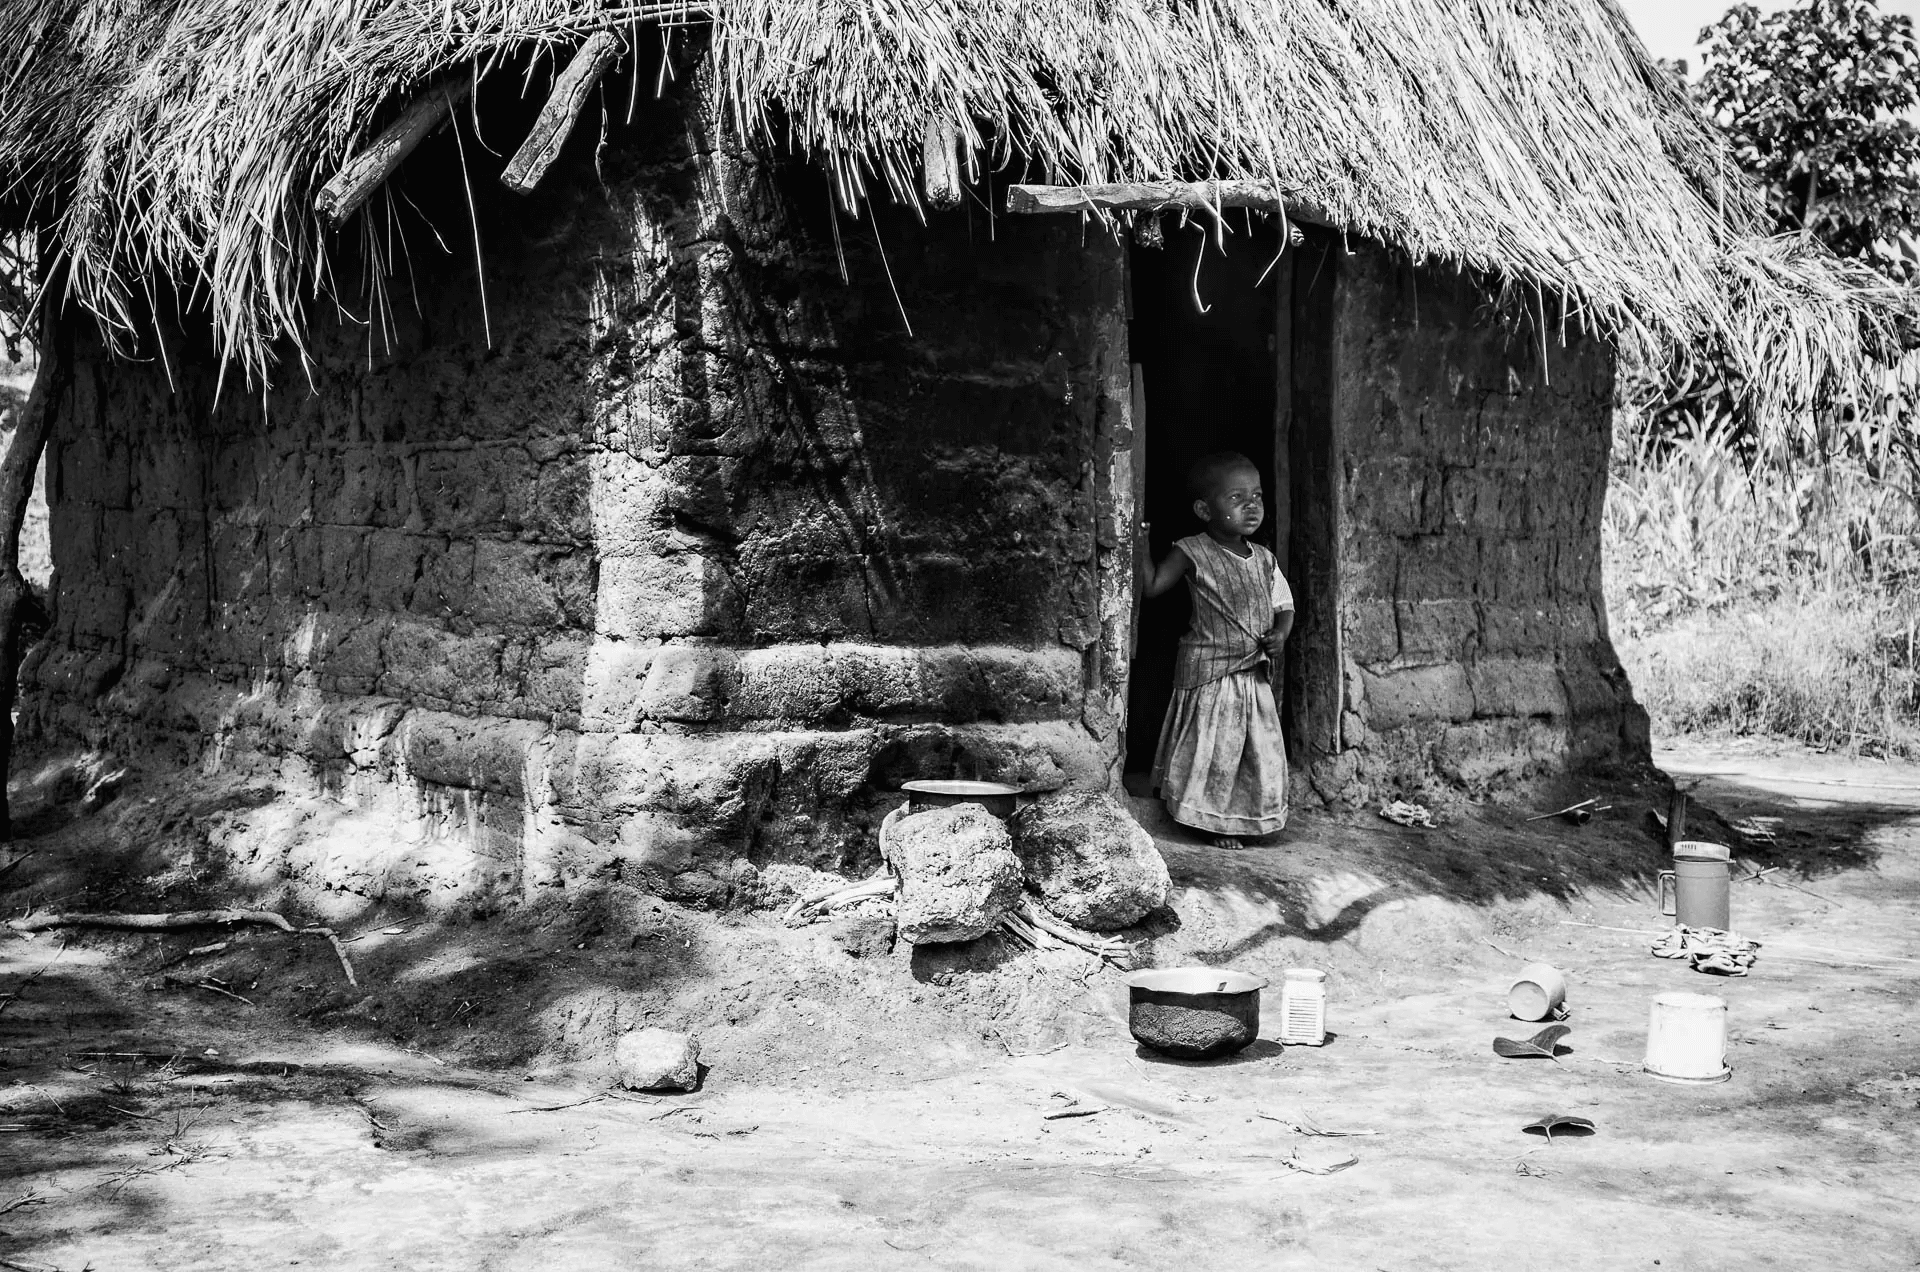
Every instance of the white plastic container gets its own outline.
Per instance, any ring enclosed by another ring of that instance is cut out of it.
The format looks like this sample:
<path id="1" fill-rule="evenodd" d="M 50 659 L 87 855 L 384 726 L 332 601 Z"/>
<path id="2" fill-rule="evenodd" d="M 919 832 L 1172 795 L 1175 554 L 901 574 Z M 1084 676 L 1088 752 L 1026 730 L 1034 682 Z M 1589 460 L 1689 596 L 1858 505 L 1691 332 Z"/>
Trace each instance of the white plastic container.
<path id="1" fill-rule="evenodd" d="M 1320 1046 L 1325 1043 L 1325 972 L 1317 969 L 1295 968 L 1285 970 L 1281 990 L 1281 1027 L 1280 1040 L 1283 1044 Z"/>
<path id="2" fill-rule="evenodd" d="M 1654 998 L 1650 1013 L 1647 1052 L 1643 1068 L 1653 1076 L 1666 1081 L 1685 1084 L 1710 1084 L 1725 1081 L 1732 1075 L 1725 1057 L 1727 1016 L 1725 1000 L 1717 997 L 1683 992 L 1663 992 Z"/>
<path id="3" fill-rule="evenodd" d="M 1522 1021 L 1539 1022 L 1554 1018 L 1566 999 L 1567 986 L 1564 975 L 1550 964 L 1535 963 L 1525 966 L 1509 991 L 1507 1000 L 1511 1016 Z"/>

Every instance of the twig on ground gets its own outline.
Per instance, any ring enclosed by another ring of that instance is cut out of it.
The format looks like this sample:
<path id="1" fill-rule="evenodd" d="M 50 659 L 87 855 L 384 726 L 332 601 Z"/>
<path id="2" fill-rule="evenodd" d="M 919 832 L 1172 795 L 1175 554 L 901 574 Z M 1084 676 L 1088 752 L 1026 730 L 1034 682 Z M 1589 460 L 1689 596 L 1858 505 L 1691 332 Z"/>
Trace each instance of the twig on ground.
<path id="1" fill-rule="evenodd" d="M 204 980 L 196 981 L 168 974 L 162 977 L 163 982 L 179 987 L 198 989 L 228 997 L 251 1007 L 255 1005 L 249 999 Z"/>
<path id="2" fill-rule="evenodd" d="M 1066 1106 L 1042 1113 L 1043 1120 L 1053 1120 L 1091 1116 L 1106 1111 L 1108 1105 L 1083 1102 L 1078 1096 L 1066 1091 L 1054 1091 L 1053 1098 L 1067 1101 Z"/>
<path id="3" fill-rule="evenodd" d="M 289 934 L 320 936 L 328 940 L 340 962 L 349 984 L 357 988 L 359 984 L 339 938 L 331 928 L 318 925 L 297 928 L 283 916 L 273 912 L 236 909 L 216 909 L 150 914 L 90 913 L 44 913 L 5 921 L 8 929 L 29 937 L 39 932 L 56 928 L 79 927 L 140 931 L 166 931 L 198 926 L 249 924 L 268 926 Z"/>
<path id="4" fill-rule="evenodd" d="M 1375 1130 L 1331 1130 L 1322 1128 L 1309 1121 L 1298 1120 L 1257 1109 L 1255 1113 L 1260 1118 L 1277 1122 L 1300 1134 L 1312 1137 L 1338 1138 L 1376 1136 L 1381 1133 Z"/>
<path id="5" fill-rule="evenodd" d="M 7 1007 L 18 1001 L 23 991 L 47 971 L 64 953 L 68 945 L 64 941 L 60 948 L 40 966 L 16 984 L 14 990 L 0 999 L 0 1012 L 4 1012 Z"/>
<path id="6" fill-rule="evenodd" d="M 1023 894 L 1000 924 L 1000 928 L 1036 950 L 1068 945 L 1094 955 L 1123 968 L 1131 958 L 1131 949 L 1124 940 L 1086 932 L 1057 918 L 1033 897 Z"/>
<path id="7" fill-rule="evenodd" d="M 1279 1163 L 1294 1172 L 1316 1175 L 1329 1175 L 1358 1164 L 1358 1157 L 1350 1153 L 1342 1158 L 1320 1163 L 1304 1161 L 1296 1157 L 1281 1158 Z"/>
<path id="8" fill-rule="evenodd" d="M 782 921 L 785 926 L 801 926 L 821 914 L 869 899 L 894 896 L 898 889 L 898 881 L 887 869 L 863 882 L 824 893 L 796 900 L 784 914 Z"/>
<path id="9" fill-rule="evenodd" d="M 1483 942 L 1503 955 L 1509 958 L 1524 962 L 1527 961 L 1524 957 L 1506 949 L 1489 939 L 1483 938 Z"/>
<path id="10" fill-rule="evenodd" d="M 30 850 L 4 866 L 0 866 L 0 880 L 4 879 L 10 873 L 36 854 Z"/>
<path id="11" fill-rule="evenodd" d="M 559 1111 L 578 1107 L 610 1097 L 612 1093 L 608 1091 L 601 1091 L 581 1099 L 560 1104 L 541 1106 L 531 1106 L 515 1109 L 507 1110 L 508 1114 Z"/>
<path id="12" fill-rule="evenodd" d="M 0 1202 L 0 1215 L 32 1205 L 46 1205 L 46 1199 L 35 1190 L 30 1190 L 25 1193 L 17 1196 L 5 1202 Z"/>
<path id="13" fill-rule="evenodd" d="M 1846 908 L 1844 903 L 1787 880 L 1779 879 L 1767 879 L 1766 882 L 1796 890 L 1839 908 Z"/>
<path id="14" fill-rule="evenodd" d="M 161 1120 L 157 1115 L 141 1113 L 108 1103 L 105 1107 L 113 1111 L 128 1116 L 144 1120 L 157 1121 Z"/>
<path id="15" fill-rule="evenodd" d="M 693 1112 L 699 1112 L 699 1106 L 691 1104 L 684 1104 L 675 1106 L 652 1116 L 647 1120 L 660 1120 L 678 1113 Z"/>

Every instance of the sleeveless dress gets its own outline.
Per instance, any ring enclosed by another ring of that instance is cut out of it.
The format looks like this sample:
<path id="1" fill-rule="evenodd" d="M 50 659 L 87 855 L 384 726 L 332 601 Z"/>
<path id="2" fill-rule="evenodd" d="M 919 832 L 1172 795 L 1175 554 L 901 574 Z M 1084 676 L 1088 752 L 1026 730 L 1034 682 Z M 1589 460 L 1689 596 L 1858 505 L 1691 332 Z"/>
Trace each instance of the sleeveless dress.
<path id="1" fill-rule="evenodd" d="M 1151 780 L 1177 822 L 1211 833 L 1249 837 L 1270 834 L 1285 827 L 1287 770 L 1278 712 L 1270 681 L 1270 666 L 1256 639 L 1270 629 L 1274 611 L 1294 609 L 1291 593 L 1270 550 L 1250 543 L 1251 553 L 1244 559 L 1203 533 L 1176 542 L 1193 566 L 1188 576 L 1193 619 L 1177 653 L 1173 697 L 1160 736 Z"/>

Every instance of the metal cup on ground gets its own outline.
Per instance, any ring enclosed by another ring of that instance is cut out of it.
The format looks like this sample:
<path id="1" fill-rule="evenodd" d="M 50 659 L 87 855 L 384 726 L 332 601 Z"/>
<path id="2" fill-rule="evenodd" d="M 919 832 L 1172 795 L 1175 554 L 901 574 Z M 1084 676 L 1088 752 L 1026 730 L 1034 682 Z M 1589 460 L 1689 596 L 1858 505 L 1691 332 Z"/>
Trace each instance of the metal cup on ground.
<path id="1" fill-rule="evenodd" d="M 1650 1012 L 1646 1058 L 1642 1067 L 1649 1075 L 1672 1083 L 1702 1085 L 1727 1081 L 1732 1074 L 1725 1057 L 1727 1025 L 1726 1001 L 1718 997 L 1682 992 L 1663 992 L 1654 998 Z"/>
<path id="2" fill-rule="evenodd" d="M 1673 851 L 1674 869 L 1659 872 L 1661 914 L 1675 917 L 1680 926 L 1724 930 L 1730 929 L 1730 886 L 1731 850 L 1723 846 L 1694 841 L 1683 841 L 1675 845 Z"/>
<path id="3" fill-rule="evenodd" d="M 1535 963 L 1526 966 L 1509 989 L 1507 999 L 1510 1013 L 1514 1018 L 1525 1021 L 1545 1021 L 1556 1017 L 1566 998 L 1567 986 L 1564 975 L 1550 964 Z"/>

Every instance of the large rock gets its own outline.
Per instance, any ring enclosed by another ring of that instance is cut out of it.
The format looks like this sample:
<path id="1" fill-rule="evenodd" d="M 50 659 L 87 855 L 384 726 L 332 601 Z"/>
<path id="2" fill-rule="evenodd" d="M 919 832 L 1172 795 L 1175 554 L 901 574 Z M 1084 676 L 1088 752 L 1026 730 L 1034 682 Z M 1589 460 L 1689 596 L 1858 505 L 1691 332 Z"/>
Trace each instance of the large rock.
<path id="1" fill-rule="evenodd" d="M 1064 921 L 1091 931 L 1109 931 L 1130 926 L 1165 903 L 1171 885 L 1167 869 L 1151 838 L 1113 797 L 1099 792 L 1066 792 L 1043 799 L 1018 811 L 1011 820 L 1014 849 L 1022 862 L 1028 886 L 1038 894 L 1049 911 Z"/>
<path id="2" fill-rule="evenodd" d="M 900 818 L 892 827 L 890 857 L 903 878 L 897 914 L 899 936 L 915 945 L 974 940 L 994 929 L 1020 895 L 1022 873 L 1006 825 L 978 804 L 962 804 Z"/>
<path id="3" fill-rule="evenodd" d="M 620 1085 L 628 1089 L 646 1091 L 667 1090 L 690 1091 L 698 1085 L 698 1042 L 692 1035 L 658 1028 L 645 1028 L 623 1034 L 616 1043 L 614 1056 Z"/>

